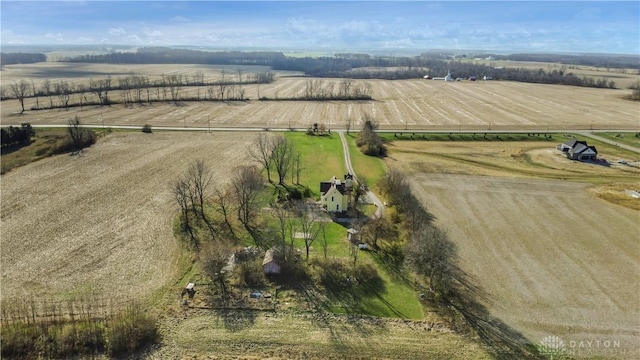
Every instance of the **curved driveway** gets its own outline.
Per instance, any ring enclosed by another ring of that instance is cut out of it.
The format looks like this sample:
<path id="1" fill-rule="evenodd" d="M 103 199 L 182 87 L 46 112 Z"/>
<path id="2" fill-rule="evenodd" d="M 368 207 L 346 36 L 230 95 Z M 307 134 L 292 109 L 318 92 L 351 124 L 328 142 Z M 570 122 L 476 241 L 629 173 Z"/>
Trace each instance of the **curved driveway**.
<path id="1" fill-rule="evenodd" d="M 342 143 L 345 160 L 345 164 L 347 168 L 349 174 L 353 175 L 354 178 L 357 182 L 357 175 L 354 170 L 351 163 L 349 148 L 343 131 L 338 131 L 340 138 Z M 383 202 L 371 191 L 367 190 L 366 196 L 377 208 L 376 212 L 372 216 L 372 218 L 379 218 L 383 216 L 385 207 Z"/>

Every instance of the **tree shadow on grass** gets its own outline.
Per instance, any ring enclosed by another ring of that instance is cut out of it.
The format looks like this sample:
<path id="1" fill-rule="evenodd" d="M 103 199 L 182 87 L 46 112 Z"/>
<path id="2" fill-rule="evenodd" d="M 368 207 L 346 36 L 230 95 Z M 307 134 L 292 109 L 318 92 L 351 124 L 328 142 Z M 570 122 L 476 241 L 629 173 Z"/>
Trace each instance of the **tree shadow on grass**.
<path id="1" fill-rule="evenodd" d="M 327 330 L 332 344 L 335 348 L 341 351 L 346 351 L 349 347 L 349 340 L 356 336 L 366 338 L 386 329 L 386 324 L 380 319 L 375 317 L 364 315 L 360 315 L 363 310 L 358 307 L 356 299 L 352 291 L 338 291 L 327 297 L 320 295 L 327 293 L 322 289 L 310 284 L 306 284 L 300 287 L 301 292 L 314 307 L 311 317 L 311 323 L 316 327 Z M 331 312 L 331 305 L 339 303 L 347 312 L 347 314 L 336 314 Z"/>
<path id="2" fill-rule="evenodd" d="M 245 330 L 254 326 L 256 318 L 255 310 L 222 309 L 216 311 L 218 317 L 222 322 L 225 329 L 232 332 L 236 332 L 240 331 Z"/>

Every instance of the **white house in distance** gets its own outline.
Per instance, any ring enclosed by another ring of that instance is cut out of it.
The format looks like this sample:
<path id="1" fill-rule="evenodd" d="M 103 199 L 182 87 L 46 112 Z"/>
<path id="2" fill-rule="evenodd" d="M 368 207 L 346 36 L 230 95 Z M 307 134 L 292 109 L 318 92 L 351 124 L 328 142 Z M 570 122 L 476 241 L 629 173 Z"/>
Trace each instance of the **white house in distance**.
<path id="1" fill-rule="evenodd" d="M 349 204 L 349 197 L 352 186 L 353 178 L 352 174 L 346 174 L 344 182 L 334 176 L 329 181 L 320 183 L 321 202 L 322 206 L 326 208 L 328 212 L 342 212 L 347 211 Z"/>
<path id="2" fill-rule="evenodd" d="M 431 79 L 435 80 L 439 80 L 446 81 L 451 82 L 449 81 L 454 81 L 450 72 L 449 70 L 447 74 L 445 77 L 434 77 Z"/>

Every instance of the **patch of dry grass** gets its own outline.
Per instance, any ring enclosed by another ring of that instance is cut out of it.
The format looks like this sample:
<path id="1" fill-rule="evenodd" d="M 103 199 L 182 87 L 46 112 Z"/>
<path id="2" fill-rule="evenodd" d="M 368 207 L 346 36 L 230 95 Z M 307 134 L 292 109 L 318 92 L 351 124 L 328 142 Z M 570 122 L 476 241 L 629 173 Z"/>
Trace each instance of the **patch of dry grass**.
<path id="1" fill-rule="evenodd" d="M 147 358 L 166 358 L 170 357 L 203 359 L 212 357 L 222 359 L 290 359 L 294 358 L 317 359 L 452 359 L 491 359 L 490 354 L 470 338 L 451 332 L 443 323 L 397 320 L 312 313 L 283 313 L 236 311 L 227 312 L 191 309 L 185 318 L 168 317 L 160 324 L 166 346 L 147 354 Z"/>

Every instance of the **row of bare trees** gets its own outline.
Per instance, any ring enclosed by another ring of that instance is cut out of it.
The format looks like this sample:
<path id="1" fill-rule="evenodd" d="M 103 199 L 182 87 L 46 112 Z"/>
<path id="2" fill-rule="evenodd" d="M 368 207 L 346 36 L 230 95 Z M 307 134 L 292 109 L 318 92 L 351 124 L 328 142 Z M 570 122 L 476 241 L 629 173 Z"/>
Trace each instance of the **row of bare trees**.
<path id="1" fill-rule="evenodd" d="M 308 80 L 305 85 L 301 98 L 305 100 L 370 100 L 372 97 L 372 91 L 370 83 L 356 82 L 351 79 L 346 79 L 337 83 L 335 82 L 328 82 L 320 80 Z"/>
<path id="2" fill-rule="evenodd" d="M 209 239 L 219 239 L 227 236 L 236 237 L 231 222 L 231 216 L 235 212 L 239 221 L 248 229 L 252 226 L 260 205 L 258 196 L 264 187 L 264 182 L 259 170 L 254 166 L 241 166 L 236 169 L 232 177 L 232 182 L 225 187 L 213 183 L 214 174 L 211 168 L 202 160 L 196 160 L 189 167 L 184 174 L 175 180 L 171 186 L 174 197 L 181 209 L 181 222 L 183 230 L 187 232 L 196 248 L 200 245 L 200 239 L 192 232 L 195 226 L 192 222 L 202 221 L 210 232 Z M 221 226 L 217 225 L 209 212 L 210 208 L 222 217 Z M 227 233 L 221 232 L 222 228 L 226 229 Z"/>
<path id="3" fill-rule="evenodd" d="M 238 70 L 237 76 L 232 78 L 222 71 L 220 79 L 208 82 L 204 81 L 204 73 L 200 71 L 191 77 L 180 74 L 162 74 L 161 79 L 154 81 L 145 76 L 133 75 L 122 76 L 115 79 L 109 75 L 102 79 L 90 79 L 88 84 L 73 84 L 63 80 L 54 83 L 49 79 L 44 80 L 39 88 L 33 81 L 29 82 L 25 80 L 15 81 L 7 87 L 0 87 L 0 96 L 1 100 L 17 99 L 21 106 L 21 113 L 25 112 L 25 99 L 35 98 L 35 103 L 31 110 L 51 108 L 66 108 L 73 106 L 97 105 L 104 106 L 120 102 L 126 106 L 135 103 L 148 103 L 162 101 L 198 100 L 223 101 L 246 100 L 245 90 L 242 85 L 251 84 L 271 83 L 274 79 L 274 74 L 270 72 L 244 74 L 242 70 Z M 188 97 L 181 96 L 181 92 L 184 87 L 197 87 L 197 95 Z M 121 100 L 109 99 L 109 91 L 120 91 Z M 40 105 L 40 97 L 48 98 L 48 105 Z M 200 94 L 201 87 L 205 88 L 204 93 Z M 93 98 L 87 96 L 92 94 Z M 58 101 L 54 104 L 56 97 Z"/>

